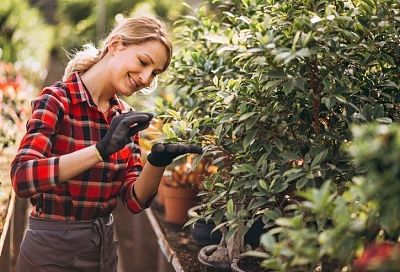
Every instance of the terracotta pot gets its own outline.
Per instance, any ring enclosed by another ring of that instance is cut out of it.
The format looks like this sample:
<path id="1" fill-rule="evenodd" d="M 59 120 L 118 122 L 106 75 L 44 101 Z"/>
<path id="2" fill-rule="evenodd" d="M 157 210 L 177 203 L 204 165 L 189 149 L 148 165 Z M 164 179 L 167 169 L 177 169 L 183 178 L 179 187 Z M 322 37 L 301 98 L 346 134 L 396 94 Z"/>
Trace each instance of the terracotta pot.
<path id="1" fill-rule="evenodd" d="M 198 259 L 202 266 L 204 272 L 227 272 L 231 271 L 231 263 L 229 262 L 213 262 L 208 260 L 208 256 L 210 256 L 218 247 L 218 245 L 209 245 L 202 248 L 201 249 L 198 254 Z"/>
<path id="2" fill-rule="evenodd" d="M 184 224 L 188 219 L 187 213 L 189 209 L 197 204 L 197 200 L 196 197 L 198 193 L 198 190 L 193 188 L 187 188 L 173 187 L 163 184 L 162 190 L 164 197 L 165 219 L 168 222 L 178 224 Z"/>
<path id="3" fill-rule="evenodd" d="M 156 199 L 157 203 L 161 205 L 162 206 L 164 206 L 165 202 L 164 195 L 164 189 L 166 185 L 171 179 L 171 175 L 169 174 L 164 174 L 160 182 L 160 185 L 158 189 L 158 194 L 157 192 Z"/>

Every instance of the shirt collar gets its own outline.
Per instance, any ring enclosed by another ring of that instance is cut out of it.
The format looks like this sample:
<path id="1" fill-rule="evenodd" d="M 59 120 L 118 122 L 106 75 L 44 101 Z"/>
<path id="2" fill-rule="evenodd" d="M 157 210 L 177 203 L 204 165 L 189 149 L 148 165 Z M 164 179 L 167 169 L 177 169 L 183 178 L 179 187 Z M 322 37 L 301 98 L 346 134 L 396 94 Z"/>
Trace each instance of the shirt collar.
<path id="1" fill-rule="evenodd" d="M 82 81 L 78 73 L 79 72 L 73 72 L 68 78 L 65 82 L 67 89 L 68 89 L 71 96 L 71 102 L 72 104 L 76 104 L 84 102 L 86 102 L 92 107 L 97 107 L 93 101 L 93 100 L 90 94 L 84 86 Z M 121 102 L 118 97 L 115 95 L 110 99 L 110 106 L 113 110 L 118 111 L 122 111 L 124 107 L 123 107 Z"/>

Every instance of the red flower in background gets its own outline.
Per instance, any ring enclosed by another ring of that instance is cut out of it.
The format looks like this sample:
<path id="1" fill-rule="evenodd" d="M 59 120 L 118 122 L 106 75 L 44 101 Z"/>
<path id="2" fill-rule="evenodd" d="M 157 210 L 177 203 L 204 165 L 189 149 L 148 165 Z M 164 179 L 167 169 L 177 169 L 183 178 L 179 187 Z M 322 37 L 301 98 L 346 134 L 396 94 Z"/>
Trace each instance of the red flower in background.
<path id="1" fill-rule="evenodd" d="M 396 256 L 399 256 L 400 252 L 400 248 L 399 245 L 388 242 L 381 243 L 368 245 L 361 256 L 355 260 L 353 267 L 354 267 L 354 271 L 359 272 L 363 272 L 370 271 L 369 268 L 378 268 L 385 265 L 385 264 L 393 261 Z M 379 271 L 378 269 L 374 271 Z M 384 270 L 387 271 L 389 270 Z"/>

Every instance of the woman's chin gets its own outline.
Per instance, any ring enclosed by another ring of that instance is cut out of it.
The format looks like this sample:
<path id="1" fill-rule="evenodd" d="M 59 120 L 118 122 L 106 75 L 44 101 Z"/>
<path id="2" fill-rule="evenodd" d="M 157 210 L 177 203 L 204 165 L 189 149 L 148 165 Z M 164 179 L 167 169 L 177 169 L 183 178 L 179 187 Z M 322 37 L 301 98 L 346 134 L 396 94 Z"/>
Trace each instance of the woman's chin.
<path id="1" fill-rule="evenodd" d="M 126 88 L 122 90 L 119 92 L 120 95 L 125 96 L 129 96 L 135 93 L 137 90 L 130 88 Z"/>

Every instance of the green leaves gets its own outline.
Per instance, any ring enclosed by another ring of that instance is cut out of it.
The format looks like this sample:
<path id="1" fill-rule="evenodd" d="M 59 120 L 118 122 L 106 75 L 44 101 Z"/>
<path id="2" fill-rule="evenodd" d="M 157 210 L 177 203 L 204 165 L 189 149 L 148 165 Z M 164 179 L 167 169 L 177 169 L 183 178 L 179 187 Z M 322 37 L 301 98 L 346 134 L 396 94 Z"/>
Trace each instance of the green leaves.
<path id="1" fill-rule="evenodd" d="M 264 264 L 279 271 L 312 271 L 316 264 L 330 258 L 334 258 L 335 240 L 351 258 L 356 245 L 355 238 L 338 239 L 341 232 L 346 230 L 355 237 L 365 220 L 351 218 L 356 213 L 368 218 L 368 212 L 359 211 L 340 195 L 363 164 L 352 165 L 349 156 L 341 146 L 352 143 L 351 125 L 374 121 L 382 123 L 400 122 L 399 107 L 400 103 L 398 69 L 398 30 L 400 26 L 398 1 L 286 1 L 244 0 L 240 1 L 216 1 L 215 12 L 201 10 L 191 19 L 182 22 L 176 34 L 182 47 L 176 58 L 170 83 L 177 95 L 174 106 L 179 114 L 170 112 L 174 119 L 186 121 L 186 113 L 191 111 L 191 122 L 196 119 L 198 129 L 190 136 L 197 141 L 205 141 L 210 148 L 205 155 L 219 166 L 214 180 L 206 182 L 206 201 L 215 204 L 214 210 L 229 216 L 229 222 L 219 222 L 221 227 L 230 227 L 229 235 L 235 235 L 244 213 L 251 219 L 261 214 L 272 230 L 266 243 L 269 250 Z M 381 143 L 375 139 L 355 152 L 364 153 L 366 160 Z M 377 182 L 361 189 L 368 195 L 376 190 Z M 182 138 L 179 122 L 170 127 L 178 138 Z M 388 213 L 380 222 L 388 229 Z M 341 225 L 334 218 L 340 218 Z M 340 261 L 345 262 L 341 255 Z"/>

